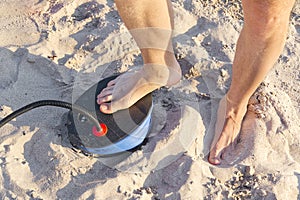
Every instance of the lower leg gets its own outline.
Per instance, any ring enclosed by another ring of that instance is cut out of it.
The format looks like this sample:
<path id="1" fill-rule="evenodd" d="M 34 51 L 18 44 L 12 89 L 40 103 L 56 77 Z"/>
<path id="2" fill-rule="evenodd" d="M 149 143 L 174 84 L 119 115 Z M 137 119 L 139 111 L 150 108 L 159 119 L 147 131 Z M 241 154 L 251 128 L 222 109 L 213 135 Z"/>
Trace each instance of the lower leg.
<path id="1" fill-rule="evenodd" d="M 115 1 L 120 15 L 123 21 L 137 43 L 141 51 L 144 63 L 158 63 L 165 62 L 164 58 L 167 52 L 172 53 L 173 49 L 171 45 L 171 39 L 173 27 L 173 11 L 169 0 L 125 0 L 127 1 L 119 0 Z M 158 34 L 153 32 L 158 29 Z M 152 45 L 155 48 L 151 48 Z"/>
<path id="2" fill-rule="evenodd" d="M 220 164 L 222 152 L 233 143 L 236 139 L 240 130 L 242 121 L 246 112 L 248 100 L 263 80 L 278 58 L 284 46 L 286 36 L 287 32 L 290 12 L 293 6 L 294 0 L 290 0 L 283 2 L 275 0 L 260 0 L 256 1 L 244 0 L 243 3 L 244 16 L 245 20 L 243 29 L 238 40 L 235 58 L 233 64 L 233 70 L 231 86 L 225 98 L 222 99 L 219 106 L 217 121 L 215 129 L 215 137 L 209 157 L 209 162 L 213 164 Z"/>
<path id="3" fill-rule="evenodd" d="M 145 95 L 162 86 L 174 84 L 180 80 L 181 76 L 181 72 L 180 67 L 175 58 L 173 51 L 171 40 L 173 25 L 173 15 L 170 0 L 115 0 L 120 15 L 126 26 L 129 30 L 141 51 L 144 63 L 144 65 L 142 69 L 134 73 L 126 73 L 109 83 L 107 88 L 104 89 L 98 96 L 97 104 L 100 104 L 100 110 L 105 113 L 112 113 L 118 110 L 128 108 Z"/>

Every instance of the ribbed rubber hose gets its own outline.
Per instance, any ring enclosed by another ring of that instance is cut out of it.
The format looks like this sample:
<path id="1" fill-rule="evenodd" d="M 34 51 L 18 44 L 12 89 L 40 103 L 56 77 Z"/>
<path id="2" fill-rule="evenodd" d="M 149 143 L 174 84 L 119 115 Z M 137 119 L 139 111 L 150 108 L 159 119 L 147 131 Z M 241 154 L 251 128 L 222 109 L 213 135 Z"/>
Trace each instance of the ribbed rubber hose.
<path id="1" fill-rule="evenodd" d="M 70 110 L 74 110 L 84 115 L 91 120 L 97 128 L 99 132 L 100 130 L 101 132 L 101 128 L 97 119 L 93 116 L 85 109 L 77 105 L 62 101 L 52 100 L 40 100 L 42 101 L 38 101 L 25 106 L 15 111 L 0 121 L 0 128 L 13 119 L 33 109 L 40 107 L 47 106 L 51 106 L 65 108 Z"/>

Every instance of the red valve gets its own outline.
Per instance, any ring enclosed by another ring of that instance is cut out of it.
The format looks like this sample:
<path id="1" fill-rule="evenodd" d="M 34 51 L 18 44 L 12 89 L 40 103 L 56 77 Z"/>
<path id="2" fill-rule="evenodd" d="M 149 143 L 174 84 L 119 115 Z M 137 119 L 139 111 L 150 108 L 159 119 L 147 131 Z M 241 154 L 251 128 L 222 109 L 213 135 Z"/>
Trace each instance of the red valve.
<path id="1" fill-rule="evenodd" d="M 106 134 L 108 130 L 107 126 L 103 123 L 98 124 L 100 125 L 101 129 L 102 130 L 98 131 L 96 126 L 93 126 L 92 130 L 93 134 L 97 137 L 101 137 L 105 135 L 106 135 Z"/>

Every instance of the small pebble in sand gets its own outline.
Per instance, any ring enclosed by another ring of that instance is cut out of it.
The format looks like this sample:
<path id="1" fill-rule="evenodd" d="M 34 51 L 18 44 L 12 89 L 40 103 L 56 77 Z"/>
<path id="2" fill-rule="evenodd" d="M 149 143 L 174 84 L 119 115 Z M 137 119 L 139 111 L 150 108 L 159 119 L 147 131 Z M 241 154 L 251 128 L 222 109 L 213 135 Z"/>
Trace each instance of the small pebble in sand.
<path id="1" fill-rule="evenodd" d="M 85 174 L 87 170 L 84 168 L 80 167 L 78 170 L 79 173 L 81 174 Z"/>
<path id="2" fill-rule="evenodd" d="M 120 184 L 117 188 L 117 192 L 119 193 L 123 193 L 123 190 Z"/>
<path id="3" fill-rule="evenodd" d="M 250 176 L 254 175 L 255 171 L 255 169 L 251 166 L 246 166 L 245 169 L 245 174 L 246 176 Z"/>
<path id="4" fill-rule="evenodd" d="M 258 114 L 257 117 L 261 119 L 267 118 L 266 117 L 266 115 L 264 114 Z"/>
<path id="5" fill-rule="evenodd" d="M 277 174 L 272 174 L 269 176 L 269 180 L 273 182 L 274 183 L 276 183 L 279 179 L 280 178 L 275 175 Z"/>
<path id="6" fill-rule="evenodd" d="M 220 69 L 221 76 L 224 77 L 228 75 L 227 71 L 223 69 Z"/>
<path id="7" fill-rule="evenodd" d="M 158 194 L 157 189 L 155 186 L 150 186 L 151 192 L 154 194 Z"/>
<path id="8" fill-rule="evenodd" d="M 141 189 L 137 189 L 133 191 L 134 194 L 143 195 L 143 193 Z"/>
<path id="9" fill-rule="evenodd" d="M 268 100 L 267 96 L 264 94 L 262 94 L 257 97 L 260 103 L 265 104 Z"/>
<path id="10" fill-rule="evenodd" d="M 57 55 L 55 51 L 54 50 L 51 52 L 51 56 L 48 56 L 49 59 L 53 60 L 58 57 L 57 56 Z"/>
<path id="11" fill-rule="evenodd" d="M 35 58 L 32 56 L 28 56 L 27 61 L 28 63 L 32 63 L 32 64 L 36 62 Z"/>
<path id="12" fill-rule="evenodd" d="M 265 113 L 267 110 L 266 106 L 262 104 L 254 103 L 252 101 L 252 103 L 248 105 L 248 110 L 254 112 L 256 114 L 257 118 L 262 118 L 262 119 L 266 117 Z"/>
<path id="13" fill-rule="evenodd" d="M 79 174 L 74 170 L 72 171 L 71 172 L 71 176 L 75 177 Z"/>
<path id="14" fill-rule="evenodd" d="M 260 185 L 259 184 L 258 182 L 254 182 L 253 188 L 255 189 L 256 188 Z"/>
<path id="15" fill-rule="evenodd" d="M 183 59 L 185 56 L 186 55 L 181 54 L 177 54 L 175 55 L 177 60 Z"/>
<path id="16" fill-rule="evenodd" d="M 209 42 L 204 43 L 205 46 L 211 46 L 211 42 L 207 41 Z"/>
<path id="17" fill-rule="evenodd" d="M 37 192 L 33 190 L 32 190 L 27 193 L 31 195 L 29 196 L 34 199 L 39 199 L 38 196 Z"/>
<path id="18" fill-rule="evenodd" d="M 265 110 L 264 106 L 260 105 L 255 105 L 255 113 L 258 114 L 263 114 L 263 113 L 266 109 Z"/>
<path id="19" fill-rule="evenodd" d="M 263 189 L 258 189 L 257 194 L 258 192 L 258 195 L 263 197 L 266 196 L 267 196 L 267 191 Z"/>
<path id="20" fill-rule="evenodd" d="M 146 187 L 145 190 L 147 194 L 151 194 L 152 192 L 150 187 Z"/>
<path id="21" fill-rule="evenodd" d="M 256 181 L 261 181 L 262 180 L 262 176 L 259 174 L 257 175 L 256 176 Z"/>
<path id="22" fill-rule="evenodd" d="M 10 191 L 9 192 L 9 193 L 12 199 L 17 199 L 17 195 L 14 193 Z"/>

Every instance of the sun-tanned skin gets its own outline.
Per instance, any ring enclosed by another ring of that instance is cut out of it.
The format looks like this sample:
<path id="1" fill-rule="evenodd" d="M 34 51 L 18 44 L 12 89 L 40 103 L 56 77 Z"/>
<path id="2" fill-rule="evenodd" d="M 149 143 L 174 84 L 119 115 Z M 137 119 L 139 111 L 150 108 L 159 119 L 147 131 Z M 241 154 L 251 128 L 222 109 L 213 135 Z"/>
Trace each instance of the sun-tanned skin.
<path id="1" fill-rule="evenodd" d="M 221 164 L 221 156 L 228 146 L 233 145 L 239 133 L 243 119 L 247 110 L 247 104 L 250 97 L 263 80 L 278 58 L 284 46 L 288 28 L 290 14 L 295 0 L 242 0 L 244 16 L 244 26 L 238 39 L 236 52 L 233 64 L 233 70 L 231 87 L 224 98 L 220 101 L 215 129 L 215 139 L 211 146 L 211 150 L 208 159 L 210 163 L 216 165 Z M 100 110 L 104 113 L 112 113 L 118 110 L 125 109 L 132 105 L 145 95 L 162 86 L 175 84 L 181 79 L 181 71 L 170 46 L 163 48 L 160 43 L 154 42 L 151 48 L 146 48 L 142 40 L 149 40 L 151 45 L 151 40 L 158 40 L 165 37 L 160 37 L 160 32 L 157 37 L 150 37 L 144 38 L 142 34 L 132 34 L 138 45 L 141 49 L 144 65 L 139 71 L 135 72 L 126 73 L 115 80 L 109 83 L 107 88 L 100 93 L 97 101 L 100 105 Z M 154 27 L 172 31 L 173 27 L 173 16 L 170 0 L 115 0 L 120 16 L 129 30 L 139 29 L 147 31 L 147 27 Z M 166 33 L 162 31 L 162 35 Z"/>
<path id="2" fill-rule="evenodd" d="M 208 159 L 210 163 L 216 165 L 221 164 L 221 157 L 222 153 L 226 148 L 234 144 L 247 109 L 247 104 L 251 96 L 263 80 L 278 58 L 283 49 L 287 33 L 290 13 L 294 4 L 294 0 L 288 0 L 284 1 L 276 0 L 242 0 L 244 16 L 244 26 L 238 39 L 236 52 L 233 64 L 233 70 L 231 86 L 225 97 L 221 101 L 219 105 L 218 113 L 224 113 L 224 117 L 218 114 L 216 126 L 215 135 L 217 142 L 213 144 Z"/>
<path id="3" fill-rule="evenodd" d="M 175 57 L 171 43 L 171 39 L 173 27 L 173 13 L 171 5 L 169 1 L 165 0 L 115 0 L 120 15 L 126 26 L 132 34 L 134 38 L 141 50 L 144 66 L 141 70 L 128 73 L 109 83 L 107 88 L 98 95 L 98 102 L 100 105 L 100 110 L 104 113 L 112 113 L 118 110 L 126 108 L 132 105 L 142 97 L 156 89 L 168 85 L 172 85 L 178 82 L 181 78 L 181 69 Z M 157 38 L 164 38 L 164 41 L 156 42 Z M 155 34 L 150 34 L 148 34 L 156 30 Z M 150 43 L 149 47 L 146 46 Z"/>

